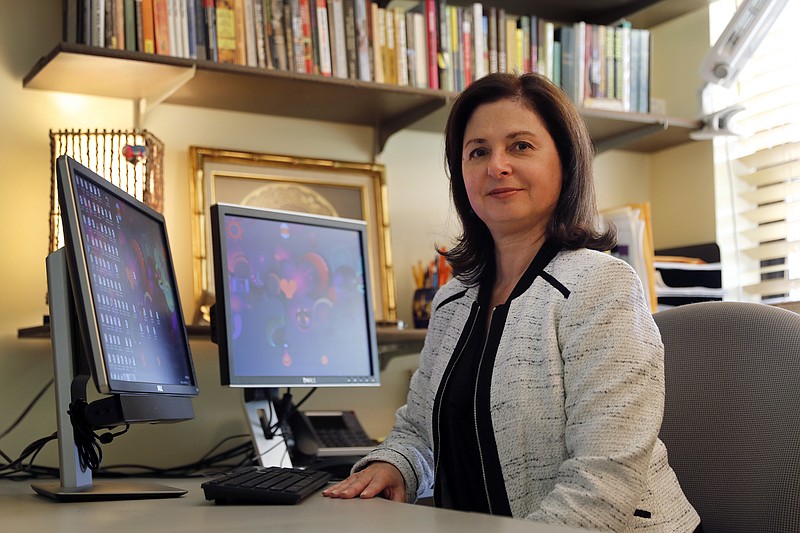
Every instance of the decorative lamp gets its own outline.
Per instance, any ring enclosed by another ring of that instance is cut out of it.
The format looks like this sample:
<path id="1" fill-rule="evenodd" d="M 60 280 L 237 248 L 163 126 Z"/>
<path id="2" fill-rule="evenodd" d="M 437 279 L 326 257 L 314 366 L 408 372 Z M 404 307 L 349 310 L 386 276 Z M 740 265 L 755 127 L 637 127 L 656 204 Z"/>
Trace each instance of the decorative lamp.
<path id="1" fill-rule="evenodd" d="M 63 246 L 63 234 L 56 179 L 56 159 L 62 155 L 68 155 L 160 213 L 163 209 L 163 143 L 153 135 L 145 130 L 140 131 L 100 130 L 79 130 L 57 131 L 50 130 L 51 161 L 50 220 L 49 253 Z"/>

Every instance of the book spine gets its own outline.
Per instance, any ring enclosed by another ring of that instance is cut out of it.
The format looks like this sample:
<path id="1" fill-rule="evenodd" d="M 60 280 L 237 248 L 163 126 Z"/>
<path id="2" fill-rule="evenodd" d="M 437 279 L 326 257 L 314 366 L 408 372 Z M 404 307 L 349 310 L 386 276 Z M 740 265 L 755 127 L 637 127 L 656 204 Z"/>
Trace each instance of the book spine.
<path id="1" fill-rule="evenodd" d="M 408 55 L 407 33 L 405 17 L 405 13 L 398 9 L 394 9 L 395 44 L 396 69 L 397 75 L 397 84 L 403 86 L 409 85 L 408 64 Z"/>
<path id="2" fill-rule="evenodd" d="M 497 14 L 497 67 L 499 72 L 508 72 L 508 65 L 507 46 L 508 48 L 507 34 L 506 13 L 504 9 L 498 7 Z"/>
<path id="3" fill-rule="evenodd" d="M 345 23 L 344 4 L 344 0 L 330 0 L 329 6 L 330 14 L 329 18 L 332 30 L 331 42 L 333 47 L 332 57 L 335 57 L 335 61 L 332 66 L 334 76 L 345 79 L 348 77 L 348 65 Z"/>
<path id="4" fill-rule="evenodd" d="M 450 54 L 451 42 L 449 24 L 449 19 L 446 0 L 437 0 L 437 14 L 438 30 L 437 34 L 438 54 L 437 61 L 439 82 L 442 89 L 448 91 L 454 91 L 453 83 L 451 59 Z"/>
<path id="5" fill-rule="evenodd" d="M 353 79 L 358 79 L 358 73 L 357 40 L 356 32 L 355 11 L 355 0 L 344 0 L 345 30 L 345 37 L 347 56 L 347 60 L 348 78 Z"/>
<path id="6" fill-rule="evenodd" d="M 398 81 L 395 43 L 394 12 L 391 8 L 383 11 L 384 18 L 385 32 L 385 44 L 383 57 L 384 73 L 385 82 L 391 84 L 397 84 Z"/>
<path id="7" fill-rule="evenodd" d="M 167 29 L 166 34 L 168 41 L 169 56 L 170 55 L 178 57 L 182 56 L 182 52 L 180 48 L 180 41 L 177 26 L 177 11 L 176 4 L 177 0 L 166 0 L 167 18 Z"/>
<path id="8" fill-rule="evenodd" d="M 218 52 L 217 24 L 216 9 L 214 0 L 203 0 L 203 7 L 205 14 L 205 21 L 206 41 L 207 51 L 206 58 L 211 61 L 219 61 Z"/>
<path id="9" fill-rule="evenodd" d="M 424 10 L 425 20 L 425 37 L 426 63 L 428 67 L 428 87 L 431 89 L 439 89 L 439 68 L 437 63 L 439 52 L 439 47 L 438 32 L 439 24 L 437 20 L 438 12 L 436 4 L 436 0 L 425 0 L 425 6 Z"/>
<path id="10" fill-rule="evenodd" d="M 489 72 L 492 73 L 498 72 L 499 65 L 498 58 L 498 26 L 497 9 L 492 6 L 489 8 L 488 23 L 488 39 L 489 61 Z"/>
<path id="11" fill-rule="evenodd" d="M 183 30 L 185 51 L 186 57 L 193 59 L 197 59 L 197 52 L 196 23 L 195 0 L 181 0 L 182 9 L 185 14 L 183 18 L 185 26 Z"/>
<path id="12" fill-rule="evenodd" d="M 427 43 L 426 20 L 424 12 L 416 12 L 414 15 L 415 37 L 416 42 L 415 47 L 417 51 L 416 57 L 417 65 L 417 82 L 416 86 L 419 88 L 429 88 L 430 84 L 428 78 L 429 74 L 428 61 L 428 48 Z"/>
<path id="13" fill-rule="evenodd" d="M 355 24 L 357 53 L 358 79 L 365 81 L 372 81 L 372 71 L 370 57 L 370 45 L 369 24 L 368 20 L 369 16 L 367 9 L 367 0 L 355 0 Z M 380 52 L 375 51 L 376 54 Z"/>
<path id="14" fill-rule="evenodd" d="M 153 22 L 154 30 L 155 52 L 160 55 L 170 55 L 169 23 L 167 9 L 167 0 L 153 0 Z"/>
<path id="15" fill-rule="evenodd" d="M 283 8 L 283 30 L 285 35 L 286 45 L 286 50 L 287 70 L 292 72 L 296 71 L 295 62 L 295 52 L 294 22 L 295 4 L 294 0 L 281 0 Z"/>
<path id="16" fill-rule="evenodd" d="M 123 42 L 124 42 L 123 49 L 130 51 L 136 51 L 136 27 L 135 4 L 135 0 L 124 0 L 123 4 L 122 23 L 124 37 Z"/>
<path id="17" fill-rule="evenodd" d="M 195 44 L 195 53 L 196 59 L 204 60 L 208 59 L 208 53 L 206 29 L 206 16 L 203 4 L 203 0 L 188 0 L 193 2 L 194 20 L 195 24 L 194 28 Z"/>
<path id="18" fill-rule="evenodd" d="M 486 70 L 484 61 L 485 49 L 484 45 L 483 10 L 483 5 L 477 2 L 472 4 L 472 33 L 473 37 L 472 41 L 473 45 L 472 51 L 473 61 L 473 75 L 474 79 L 479 79 L 486 74 Z"/>
<path id="19" fill-rule="evenodd" d="M 468 86 L 472 83 L 473 79 L 474 60 L 473 53 L 474 36 L 473 35 L 473 12 L 466 9 L 463 13 L 463 22 L 462 26 L 463 30 L 462 48 L 463 62 L 463 79 L 464 87 Z"/>
<path id="20" fill-rule="evenodd" d="M 142 28 L 142 38 L 143 46 L 142 50 L 146 53 L 155 54 L 156 52 L 155 32 L 154 17 L 154 0 L 142 0 L 141 4 L 142 18 L 141 22 Z"/>
<path id="21" fill-rule="evenodd" d="M 310 5 L 311 0 L 299 0 L 300 14 L 300 20 L 301 48 L 301 60 L 303 63 L 303 68 L 302 72 L 307 73 L 313 73 L 314 69 L 312 33 Z"/>
<path id="22" fill-rule="evenodd" d="M 414 19 L 415 14 L 410 11 L 404 12 L 405 23 L 406 61 L 408 85 L 414 87 L 418 87 L 417 74 L 418 67 L 417 66 L 416 29 Z"/>
<path id="23" fill-rule="evenodd" d="M 260 0 L 252 0 L 253 16 L 254 50 L 255 54 L 256 64 L 259 68 L 266 68 L 267 64 L 267 50 L 265 36 L 265 22 L 264 3 Z"/>
<path id="24" fill-rule="evenodd" d="M 136 41 L 135 46 L 135 50 L 142 52 L 144 51 L 143 31 L 142 20 L 142 0 L 135 0 L 134 4 L 135 24 L 135 37 Z"/>
<path id="25" fill-rule="evenodd" d="M 218 61 L 222 63 L 236 63 L 236 25 L 233 0 L 216 0 L 215 6 Z"/>
<path id="26" fill-rule="evenodd" d="M 388 66 L 387 62 L 388 50 L 385 20 L 386 13 L 384 8 L 379 7 L 376 2 L 371 2 L 371 9 L 373 25 L 374 30 L 372 36 L 372 41 L 374 54 L 373 65 L 373 80 L 377 83 L 383 83 L 387 82 L 387 72 Z"/>
<path id="27" fill-rule="evenodd" d="M 91 38 L 90 45 L 98 47 L 105 47 L 105 5 L 104 0 L 93 0 L 91 3 Z"/>
<path id="28" fill-rule="evenodd" d="M 285 31 L 284 14 L 283 4 L 282 0 L 270 0 L 271 42 L 273 53 L 273 61 L 275 68 L 284 71 L 288 71 L 287 40 L 287 36 Z"/>
<path id="29" fill-rule="evenodd" d="M 332 76 L 331 44 L 329 32 L 328 17 L 328 8 L 326 0 L 316 0 L 317 27 L 319 58 L 319 73 L 324 76 L 328 77 Z"/>

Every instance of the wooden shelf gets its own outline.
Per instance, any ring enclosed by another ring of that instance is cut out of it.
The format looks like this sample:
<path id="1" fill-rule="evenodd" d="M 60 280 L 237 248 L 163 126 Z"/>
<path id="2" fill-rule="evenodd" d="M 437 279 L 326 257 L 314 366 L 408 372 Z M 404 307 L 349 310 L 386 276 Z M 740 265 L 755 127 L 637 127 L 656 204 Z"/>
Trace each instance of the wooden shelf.
<path id="1" fill-rule="evenodd" d="M 448 92 L 276 71 L 243 66 L 61 43 L 37 63 L 23 81 L 23 86 L 27 88 L 129 99 L 138 103 L 137 108 L 147 110 L 161 102 L 180 105 L 326 121 L 375 127 L 378 153 L 382 150 L 388 138 L 397 131 L 407 128 L 440 133 L 443 129 L 450 103 L 455 95 Z M 613 148 L 647 152 L 654 151 L 689 141 L 689 133 L 701 126 L 700 122 L 661 116 L 583 109 L 582 113 L 599 152 Z"/>
<path id="2" fill-rule="evenodd" d="M 23 81 L 23 86 L 28 88 L 174 104 L 242 112 L 274 115 L 368 126 L 375 128 L 381 149 L 390 135 L 446 104 L 451 94 L 437 91 L 262 69 L 244 66 L 133 52 L 66 43 L 61 43 L 37 63 Z"/>

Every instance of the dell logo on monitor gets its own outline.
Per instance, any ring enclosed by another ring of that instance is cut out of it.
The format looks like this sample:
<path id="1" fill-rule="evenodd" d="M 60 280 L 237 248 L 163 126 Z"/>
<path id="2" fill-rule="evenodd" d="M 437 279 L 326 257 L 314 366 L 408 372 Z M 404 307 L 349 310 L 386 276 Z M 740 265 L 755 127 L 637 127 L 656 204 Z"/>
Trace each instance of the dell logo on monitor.
<path id="1" fill-rule="evenodd" d="M 302 383 L 305 384 L 315 384 L 316 382 L 316 378 L 314 377 L 303 377 L 302 379 Z"/>
<path id="2" fill-rule="evenodd" d="M 160 385 L 156 385 L 158 393 L 159 392 L 164 392 L 163 388 L 164 387 Z"/>

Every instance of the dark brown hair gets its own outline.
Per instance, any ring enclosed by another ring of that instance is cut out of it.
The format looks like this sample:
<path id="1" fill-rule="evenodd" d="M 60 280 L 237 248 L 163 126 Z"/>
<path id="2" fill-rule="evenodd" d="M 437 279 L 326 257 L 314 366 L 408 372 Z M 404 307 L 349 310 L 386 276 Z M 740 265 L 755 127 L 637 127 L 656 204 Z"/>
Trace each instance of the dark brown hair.
<path id="1" fill-rule="evenodd" d="M 462 153 L 464 136 L 467 124 L 476 109 L 481 105 L 507 99 L 514 99 L 524 104 L 540 117 L 556 146 L 562 167 L 562 186 L 558 202 L 547 229 L 547 237 L 568 249 L 589 248 L 603 251 L 610 250 L 616 243 L 616 232 L 613 226 L 602 230 L 596 205 L 592 168 L 594 152 L 592 143 L 584 122 L 576 108 L 563 91 L 544 76 L 534 73 L 519 75 L 508 73 L 494 73 L 477 80 L 457 96 L 451 109 L 445 129 L 445 155 L 450 183 L 451 197 L 462 225 L 462 232 L 453 248 L 445 252 L 441 251 L 453 268 L 454 275 L 469 285 L 478 284 L 488 262 L 494 259 L 494 243 L 487 227 L 473 212 L 467 195 L 462 172 Z"/>

